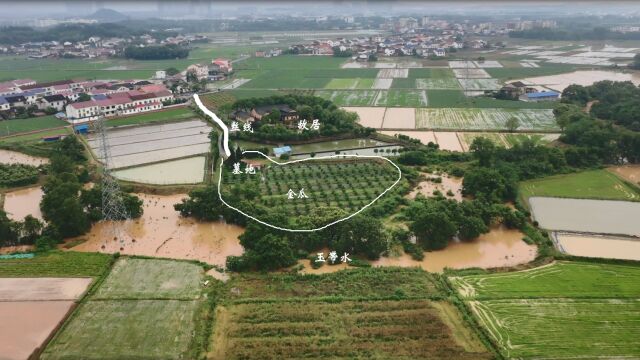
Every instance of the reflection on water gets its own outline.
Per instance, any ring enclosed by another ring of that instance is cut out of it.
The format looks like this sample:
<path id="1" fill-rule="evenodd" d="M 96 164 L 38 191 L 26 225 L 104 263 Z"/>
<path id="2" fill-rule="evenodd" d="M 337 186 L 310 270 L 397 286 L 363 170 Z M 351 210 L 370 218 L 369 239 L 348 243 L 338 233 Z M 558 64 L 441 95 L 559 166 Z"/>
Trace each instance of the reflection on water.
<path id="1" fill-rule="evenodd" d="M 189 218 L 182 218 L 172 207 L 187 195 L 183 194 L 163 196 L 144 194 L 137 194 L 144 202 L 144 215 L 140 218 L 126 222 L 122 228 L 130 238 L 122 246 L 119 241 L 112 240 L 111 223 L 98 223 L 94 225 L 89 233 L 80 237 L 88 240 L 71 249 L 77 251 L 98 251 L 110 253 L 119 252 L 123 254 L 139 255 L 183 259 L 192 259 L 224 267 L 226 261 L 226 257 L 230 255 L 241 255 L 244 251 L 237 238 L 243 231 L 242 227 L 216 222 L 199 222 Z"/>
<path id="2" fill-rule="evenodd" d="M 5 194 L 4 205 L 4 211 L 7 212 L 9 218 L 13 220 L 23 220 L 26 215 L 31 215 L 41 220 L 42 220 L 42 214 L 40 210 L 40 202 L 43 196 L 43 190 L 39 187 L 33 187 L 9 192 Z"/>

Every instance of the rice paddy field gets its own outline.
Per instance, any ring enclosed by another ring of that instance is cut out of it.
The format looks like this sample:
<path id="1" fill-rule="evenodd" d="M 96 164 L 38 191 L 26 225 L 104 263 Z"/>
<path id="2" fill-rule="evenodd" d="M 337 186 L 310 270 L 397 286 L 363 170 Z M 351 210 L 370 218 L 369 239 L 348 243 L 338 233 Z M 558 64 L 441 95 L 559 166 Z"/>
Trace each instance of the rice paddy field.
<path id="1" fill-rule="evenodd" d="M 380 90 L 359 90 L 321 90 L 315 91 L 314 95 L 324 98 L 333 102 L 339 106 L 371 106 L 382 107 L 386 106 L 391 107 L 423 107 L 428 105 L 427 92 L 424 90 L 414 90 L 408 89 L 402 90 L 398 89 Z"/>
<path id="2" fill-rule="evenodd" d="M 78 309 L 46 348 L 41 359 L 91 358 L 91 354 L 100 358 L 135 358 L 139 359 L 178 358 L 186 357 L 195 331 L 195 314 L 200 304 L 200 282 L 204 276 L 200 266 L 188 263 L 173 264 L 175 261 L 143 259 L 121 259 L 116 264 L 113 272 L 108 276 L 95 295 L 91 295 Z"/>
<path id="3" fill-rule="evenodd" d="M 605 170 L 592 170 L 575 173 L 559 175 L 521 182 L 519 188 L 520 196 L 522 200 L 526 200 L 531 197 L 537 196 L 572 198 L 618 200 L 631 200 L 635 201 L 640 199 L 640 190 L 629 185 L 612 173 Z"/>
<path id="4" fill-rule="evenodd" d="M 354 79 L 346 78 L 341 78 L 339 79 L 331 79 L 325 86 L 326 89 L 371 89 L 374 84 L 374 79 L 362 79 L 358 78 Z"/>
<path id="5" fill-rule="evenodd" d="M 460 78 L 456 80 L 460 83 L 460 87 L 466 91 L 479 91 L 494 90 L 498 90 L 503 86 L 497 79 L 486 79 L 482 78 L 478 79 L 464 79 Z"/>
<path id="6" fill-rule="evenodd" d="M 479 130 L 506 130 L 506 121 L 514 116 L 521 123 L 517 130 L 540 130 L 559 131 L 552 111 L 539 109 L 502 109 L 460 108 L 444 108 L 438 109 L 422 108 L 416 110 L 416 128 L 433 129 L 462 130 L 468 129 Z"/>
<path id="7" fill-rule="evenodd" d="M 554 233 L 554 238 L 556 246 L 562 252 L 570 255 L 597 258 L 632 260 L 640 261 L 640 239 L 629 237 L 612 236 L 608 235 L 584 234 L 560 232 L 561 233 Z"/>
<path id="8" fill-rule="evenodd" d="M 209 359 L 270 359 L 320 357 L 357 359 L 385 358 L 404 359 L 490 359 L 490 355 L 473 332 L 469 330 L 455 307 L 439 298 L 442 294 L 431 275 L 418 269 L 384 268 L 347 270 L 321 276 L 313 275 L 268 275 L 248 274 L 233 278 L 230 283 L 237 291 L 230 295 L 216 310 L 216 320 Z"/>
<path id="9" fill-rule="evenodd" d="M 112 175 L 121 180 L 148 184 L 165 185 L 188 184 L 195 184 L 203 182 L 205 173 L 206 157 L 202 156 L 197 156 L 184 159 L 172 160 L 154 164 L 141 166 L 113 171 Z"/>
<path id="10" fill-rule="evenodd" d="M 108 131 L 107 138 L 110 146 L 112 159 L 111 167 L 115 169 L 189 157 L 208 153 L 210 148 L 209 134 L 212 129 L 208 124 L 200 120 L 190 120 L 174 123 L 156 124 L 134 127 L 115 129 Z M 99 140 L 90 135 L 87 141 L 97 158 L 100 159 Z M 201 169 L 196 166 L 193 171 L 197 174 Z"/>
<path id="11" fill-rule="evenodd" d="M 489 335 L 497 343 L 505 357 L 523 359 L 640 358 L 640 349 L 637 345 L 637 338 L 640 333 L 640 323 L 637 318 L 640 313 L 639 284 L 640 268 L 636 265 L 621 265 L 560 261 L 538 268 L 518 272 L 463 276 L 450 278 Z"/>
<path id="12" fill-rule="evenodd" d="M 307 214 L 314 209 L 326 207 L 339 207 L 350 213 L 355 212 L 371 202 L 398 179 L 398 170 L 386 161 L 363 159 L 339 161 L 313 159 L 308 161 L 282 165 L 269 165 L 257 171 L 257 175 L 233 175 L 229 169 L 223 170 L 221 187 L 223 197 L 229 198 L 232 185 L 243 186 L 254 186 L 258 188 L 260 195 L 254 201 L 268 208 L 280 208 L 293 217 Z M 302 188 L 309 198 L 297 199 L 287 199 L 288 189 L 293 189 L 297 194 Z M 389 193 L 401 190 L 402 182 Z M 237 207 L 241 204 L 230 204 Z M 280 226 L 287 224 L 273 224 Z M 250 213 L 251 209 L 245 210 Z"/>
<path id="13" fill-rule="evenodd" d="M 121 118 L 117 118 L 109 119 L 106 123 L 106 127 L 113 127 L 129 125 L 137 125 L 151 123 L 157 123 L 171 121 L 176 121 L 190 119 L 196 117 L 196 116 L 190 108 L 186 107 L 178 107 L 171 109 L 153 112 Z"/>

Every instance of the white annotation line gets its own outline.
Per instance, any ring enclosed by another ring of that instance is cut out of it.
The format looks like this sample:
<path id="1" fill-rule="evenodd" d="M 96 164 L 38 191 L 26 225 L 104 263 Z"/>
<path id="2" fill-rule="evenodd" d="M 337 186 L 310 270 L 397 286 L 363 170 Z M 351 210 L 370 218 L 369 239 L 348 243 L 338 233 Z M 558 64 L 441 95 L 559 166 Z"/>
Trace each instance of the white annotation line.
<path id="1" fill-rule="evenodd" d="M 221 186 L 223 162 L 221 162 L 220 166 L 218 186 L 218 192 L 219 198 L 224 205 L 251 219 L 271 228 L 284 231 L 305 233 L 319 231 L 341 222 L 349 219 L 355 216 L 370 206 L 383 196 L 400 182 L 402 175 L 401 169 L 393 162 L 387 158 L 381 156 L 369 155 L 333 155 L 321 157 L 312 157 L 290 161 L 282 163 L 276 161 L 259 151 L 249 150 L 242 153 L 256 153 L 261 155 L 270 161 L 278 165 L 284 165 L 312 160 L 326 159 L 340 157 L 369 158 L 376 158 L 385 160 L 394 166 L 398 171 L 398 177 L 395 182 L 369 203 L 356 212 L 346 217 L 317 228 L 311 229 L 293 229 L 285 228 L 270 224 L 246 213 L 239 209 L 230 205 L 222 198 L 221 191 Z"/>
<path id="2" fill-rule="evenodd" d="M 214 113 L 204 106 L 199 97 L 198 94 L 194 94 L 193 97 L 197 105 L 206 115 L 210 117 L 220 126 L 223 131 L 223 149 L 227 158 L 230 157 L 231 153 L 229 149 L 229 132 L 228 128 L 220 118 Z"/>

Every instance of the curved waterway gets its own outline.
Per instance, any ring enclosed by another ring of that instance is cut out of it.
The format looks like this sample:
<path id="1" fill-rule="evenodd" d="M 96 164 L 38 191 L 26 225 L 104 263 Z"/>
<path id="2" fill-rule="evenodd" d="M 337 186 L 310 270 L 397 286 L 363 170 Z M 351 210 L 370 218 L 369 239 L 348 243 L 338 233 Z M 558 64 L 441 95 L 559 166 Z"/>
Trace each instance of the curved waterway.
<path id="1" fill-rule="evenodd" d="M 128 239 L 123 245 L 118 241 L 114 241 L 110 223 L 105 222 L 94 224 L 90 232 L 77 238 L 87 240 L 71 249 L 77 251 L 101 252 L 112 253 L 119 252 L 123 254 L 197 260 L 224 267 L 227 256 L 234 255 L 238 256 L 244 252 L 237 237 L 244 231 L 240 226 L 226 224 L 221 222 L 200 222 L 190 218 L 182 218 L 172 206 L 188 195 L 184 194 L 163 196 L 144 194 L 137 194 L 144 202 L 144 213 L 141 218 L 125 222 L 122 228 L 127 235 L 134 240 Z"/>

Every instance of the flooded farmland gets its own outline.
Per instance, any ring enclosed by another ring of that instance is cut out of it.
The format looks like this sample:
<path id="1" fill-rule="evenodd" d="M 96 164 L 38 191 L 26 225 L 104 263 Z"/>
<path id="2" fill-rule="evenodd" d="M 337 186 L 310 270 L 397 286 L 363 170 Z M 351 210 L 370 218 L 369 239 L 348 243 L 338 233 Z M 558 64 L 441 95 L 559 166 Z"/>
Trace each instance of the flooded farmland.
<path id="1" fill-rule="evenodd" d="M 27 215 L 31 215 L 41 220 L 43 219 L 40 209 L 40 202 L 44 194 L 40 187 L 32 187 L 30 188 L 26 188 L 5 193 L 4 202 L 4 211 L 7 212 L 8 217 L 13 220 L 22 220 Z"/>
<path id="2" fill-rule="evenodd" d="M 558 198 L 544 197 L 531 197 L 529 201 L 534 219 L 539 222 L 541 228 L 552 230 L 560 230 L 565 231 L 640 236 L 640 203 L 636 202 Z"/>
<path id="3" fill-rule="evenodd" d="M 454 132 L 434 132 L 436 139 L 440 149 L 444 150 L 462 152 L 463 150 L 460 142 L 456 133 Z"/>
<path id="4" fill-rule="evenodd" d="M 572 84 L 576 84 L 584 86 L 589 86 L 596 82 L 605 80 L 616 81 L 630 81 L 637 85 L 640 84 L 640 73 L 635 72 L 631 73 L 626 73 L 614 71 L 598 70 L 583 70 L 563 74 L 525 78 L 521 80 L 527 84 L 537 85 L 541 85 L 553 90 L 561 92 L 567 87 Z"/>
<path id="5" fill-rule="evenodd" d="M 612 172 L 621 177 L 627 181 L 633 184 L 640 186 L 640 165 L 626 165 L 622 166 L 611 167 L 607 169 Z"/>
<path id="6" fill-rule="evenodd" d="M 0 149 L 0 163 L 7 164 L 25 164 L 27 165 L 38 166 L 46 164 L 50 161 L 46 158 L 36 157 L 32 156 L 18 152 L 8 150 Z"/>
<path id="7" fill-rule="evenodd" d="M 116 253 L 182 259 L 191 259 L 221 266 L 225 265 L 226 257 L 230 255 L 240 255 L 244 252 L 237 237 L 244 231 L 241 227 L 220 222 L 199 222 L 193 219 L 180 217 L 178 212 L 174 210 L 173 205 L 179 202 L 186 194 L 164 196 L 144 194 L 137 194 L 144 202 L 144 214 L 140 219 L 132 220 L 124 224 L 123 229 L 135 242 L 130 240 L 125 243 L 120 251 L 121 245 L 118 241 L 109 240 L 111 235 L 109 223 L 98 223 L 94 225 L 89 233 L 80 237 L 87 240 L 70 250 L 80 251 Z"/>
<path id="8" fill-rule="evenodd" d="M 372 266 L 420 267 L 426 271 L 435 272 L 442 272 L 445 268 L 460 269 L 474 267 L 489 268 L 513 266 L 529 262 L 536 258 L 537 250 L 536 246 L 527 244 L 521 239 L 525 236 L 519 231 L 498 227 L 472 241 L 466 242 L 452 242 L 445 249 L 431 252 L 425 252 L 425 258 L 421 261 L 413 260 L 409 254 L 403 254 L 398 257 L 382 257 L 378 260 L 370 262 Z M 303 273 L 309 273 L 318 274 L 334 272 L 349 267 L 344 264 L 332 265 L 325 265 L 317 269 L 311 268 L 309 260 L 302 260 L 298 262 L 304 266 Z"/>
<path id="9" fill-rule="evenodd" d="M 204 178 L 206 157 L 200 156 L 184 159 L 182 159 L 118 170 L 113 172 L 114 177 L 122 180 L 150 184 L 164 185 L 185 184 L 194 184 L 202 182 Z"/>
<path id="10" fill-rule="evenodd" d="M 442 182 L 440 183 L 428 180 L 422 181 L 406 196 L 409 198 L 414 199 L 418 193 L 428 197 L 433 196 L 433 192 L 436 190 L 440 191 L 445 197 L 454 199 L 458 201 L 462 201 L 462 185 L 463 179 L 449 176 L 447 175 L 437 175 L 426 173 L 421 174 L 428 178 L 440 178 Z M 453 196 L 446 195 L 450 191 L 455 195 Z"/>
<path id="11" fill-rule="evenodd" d="M 342 107 L 344 110 L 357 113 L 359 117 L 359 122 L 362 126 L 366 127 L 377 128 L 381 128 L 384 117 L 385 112 L 385 108 L 381 107 Z"/>
<path id="12" fill-rule="evenodd" d="M 576 256 L 607 258 L 616 259 L 635 260 L 640 261 L 640 239 L 624 237 L 606 236 L 588 235 L 569 233 L 559 233 L 555 235 L 559 249 L 568 254 Z"/>
<path id="13" fill-rule="evenodd" d="M 383 122 L 381 127 L 385 129 L 416 129 L 416 123 L 415 108 L 392 108 L 390 107 L 386 109 L 384 117 Z"/>

